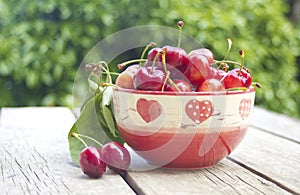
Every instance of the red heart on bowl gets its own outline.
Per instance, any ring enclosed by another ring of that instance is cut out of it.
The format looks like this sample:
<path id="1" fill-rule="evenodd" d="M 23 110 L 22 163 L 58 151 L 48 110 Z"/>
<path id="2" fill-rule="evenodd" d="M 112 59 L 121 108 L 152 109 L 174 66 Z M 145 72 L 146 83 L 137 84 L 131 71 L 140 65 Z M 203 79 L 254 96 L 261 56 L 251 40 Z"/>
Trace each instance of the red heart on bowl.
<path id="1" fill-rule="evenodd" d="M 207 100 L 200 101 L 195 99 L 193 99 L 188 102 L 185 107 L 185 111 L 188 117 L 192 120 L 197 124 L 199 124 L 206 120 L 212 115 L 213 111 L 213 105 L 211 101 Z"/>
<path id="2" fill-rule="evenodd" d="M 158 101 L 154 100 L 148 100 L 144 98 L 139 98 L 136 104 L 137 111 L 144 121 L 148 123 L 154 120 L 159 117 L 162 111 L 162 107 L 160 103 Z"/>
<path id="3" fill-rule="evenodd" d="M 247 118 L 249 115 L 251 110 L 252 102 L 250 98 L 248 99 L 242 99 L 239 106 L 239 113 L 243 120 Z"/>

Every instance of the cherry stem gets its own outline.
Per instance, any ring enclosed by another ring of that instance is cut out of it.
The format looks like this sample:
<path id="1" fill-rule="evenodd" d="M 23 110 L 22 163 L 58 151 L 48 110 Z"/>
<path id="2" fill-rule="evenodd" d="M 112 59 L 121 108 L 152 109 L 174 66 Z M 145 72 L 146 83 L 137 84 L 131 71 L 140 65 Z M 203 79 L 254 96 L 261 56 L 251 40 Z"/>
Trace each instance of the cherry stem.
<path id="1" fill-rule="evenodd" d="M 166 74 L 167 74 L 168 70 L 167 71 L 166 58 L 167 49 L 165 47 L 163 50 L 162 57 L 163 67 Z"/>
<path id="2" fill-rule="evenodd" d="M 157 52 L 153 60 L 152 64 L 152 68 L 151 73 L 155 72 L 154 71 L 155 64 L 159 56 L 159 55 L 163 54 L 161 52 Z"/>
<path id="3" fill-rule="evenodd" d="M 261 84 L 257 82 L 252 82 L 251 85 L 257 87 L 258 88 L 262 88 Z"/>
<path id="4" fill-rule="evenodd" d="M 102 148 L 103 148 L 103 144 L 102 144 L 98 141 L 95 139 L 91 137 L 86 135 L 73 132 L 71 135 L 72 136 L 73 136 L 80 140 L 86 147 L 88 146 L 85 141 L 81 138 L 79 137 L 82 137 L 90 140 L 94 142 L 100 146 Z"/>
<path id="5" fill-rule="evenodd" d="M 223 81 L 227 75 L 228 75 L 230 71 L 228 71 L 220 80 L 220 82 L 224 82 Z"/>
<path id="6" fill-rule="evenodd" d="M 76 138 L 81 142 L 82 142 L 83 145 L 85 145 L 85 147 L 88 147 L 87 143 L 82 139 L 80 138 L 78 133 L 72 132 L 71 135 L 71 137 L 75 137 Z"/>
<path id="7" fill-rule="evenodd" d="M 168 79 L 169 79 L 170 73 L 171 72 L 167 71 L 166 77 L 163 84 L 161 92 L 162 91 L 166 90 L 165 89 L 165 86 Z"/>
<path id="8" fill-rule="evenodd" d="M 240 67 L 240 69 L 238 75 L 239 77 L 244 66 L 244 55 L 245 57 L 244 52 L 243 50 L 240 50 L 239 53 L 242 59 L 242 63 Z"/>
<path id="9" fill-rule="evenodd" d="M 241 67 L 241 68 L 246 70 L 248 72 L 250 72 L 249 69 L 247 69 L 247 68 L 243 66 L 243 64 L 233 61 L 229 60 L 225 60 L 217 61 L 219 60 L 214 60 L 214 64 L 228 63 L 231 64 L 237 65 Z"/>
<path id="10" fill-rule="evenodd" d="M 182 92 L 181 91 L 179 88 L 173 81 L 170 77 L 170 73 L 167 69 L 166 60 L 166 54 L 167 50 L 165 47 L 163 50 L 162 57 L 162 61 L 164 70 L 167 76 L 166 75 L 166 80 L 168 80 L 171 86 L 174 86 L 178 92 Z"/>
<path id="11" fill-rule="evenodd" d="M 119 70 L 121 70 L 125 67 L 130 64 L 140 62 L 138 63 L 143 62 L 147 61 L 145 60 L 147 59 L 133 59 L 135 60 L 130 60 L 117 65 Z"/>
<path id="12" fill-rule="evenodd" d="M 230 38 L 227 38 L 228 46 L 226 53 L 223 60 L 226 60 L 227 57 L 230 52 L 232 46 L 232 42 Z"/>
<path id="13" fill-rule="evenodd" d="M 228 91 L 238 91 L 239 90 L 246 91 L 249 89 L 245 87 L 237 87 L 235 88 L 230 88 L 225 90 Z"/>
<path id="14" fill-rule="evenodd" d="M 184 24 L 183 21 L 178 21 L 177 25 L 179 28 L 179 34 L 178 43 L 177 47 L 179 48 L 181 44 L 182 34 L 182 28 Z"/>
<path id="15" fill-rule="evenodd" d="M 104 87 L 111 86 L 116 87 L 120 87 L 116 85 L 117 84 L 109 83 L 103 83 L 102 86 Z"/>
<path id="16" fill-rule="evenodd" d="M 142 61 L 145 55 L 147 50 L 151 47 L 155 46 L 157 44 L 153 42 L 152 42 L 148 44 L 147 45 L 143 51 L 141 55 L 140 62 L 139 63 L 139 67 L 143 66 L 142 65 Z"/>

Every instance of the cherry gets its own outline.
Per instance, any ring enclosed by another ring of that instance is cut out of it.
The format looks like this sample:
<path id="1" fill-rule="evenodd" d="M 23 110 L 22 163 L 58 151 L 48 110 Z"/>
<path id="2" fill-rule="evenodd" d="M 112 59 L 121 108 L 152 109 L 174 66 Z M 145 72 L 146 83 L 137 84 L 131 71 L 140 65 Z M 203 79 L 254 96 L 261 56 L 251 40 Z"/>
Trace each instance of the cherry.
<path id="1" fill-rule="evenodd" d="M 192 87 L 191 86 L 187 81 L 183 80 L 173 80 L 173 85 L 170 84 L 170 81 L 166 86 L 165 91 L 179 92 L 178 91 L 179 88 L 180 92 L 190 92 L 192 91 Z M 174 86 L 175 84 L 177 87 L 177 88 Z"/>
<path id="2" fill-rule="evenodd" d="M 120 173 L 124 171 L 125 170 L 127 170 L 130 164 L 130 155 L 128 151 L 124 146 L 117 142 L 110 142 L 106 144 L 105 144 L 102 149 L 103 159 L 104 161 L 111 170 L 117 173 Z"/>
<path id="3" fill-rule="evenodd" d="M 102 157 L 100 149 L 94 146 L 88 146 L 81 151 L 79 157 L 79 163 L 81 168 L 84 173 L 90 177 L 97 178 L 101 177 L 105 172 L 106 170 L 106 165 L 103 160 Z"/>
<path id="4" fill-rule="evenodd" d="M 166 77 L 164 71 L 158 68 L 159 67 L 143 66 L 137 72 L 134 78 L 134 85 L 135 89 L 142 90 L 148 90 L 157 91 L 161 91 L 162 87 Z"/>
<path id="5" fill-rule="evenodd" d="M 159 62 L 163 61 L 162 60 L 162 56 L 158 54 L 161 53 L 162 53 L 163 49 L 161 48 L 154 48 L 152 49 L 148 52 L 147 61 L 151 63 L 155 60 L 156 54 L 157 55 L 159 55 L 157 59 L 156 60 Z"/>
<path id="6" fill-rule="evenodd" d="M 203 55 L 197 54 L 197 52 L 192 52 L 188 54 L 190 62 L 188 69 L 185 73 L 185 75 L 193 85 L 199 86 L 203 81 L 207 79 L 212 78 L 212 74 L 210 69 L 210 65 L 209 61 L 207 57 Z"/>
<path id="7" fill-rule="evenodd" d="M 134 89 L 134 77 L 139 69 L 140 69 L 140 66 L 137 64 L 130 66 L 117 77 L 116 82 L 115 82 L 117 86 L 128 89 Z"/>
<path id="8" fill-rule="evenodd" d="M 200 49 L 193 50 L 189 53 L 189 57 L 191 55 L 202 55 L 206 57 L 208 61 L 209 64 L 212 64 L 214 60 L 214 58 L 213 54 L 209 49 L 205 48 L 198 48 Z"/>
<path id="9" fill-rule="evenodd" d="M 198 88 L 197 91 L 199 92 L 203 92 L 207 91 L 205 92 L 214 91 L 224 91 L 225 89 L 223 84 L 220 80 L 214 79 L 209 79 L 205 80 Z"/>
<path id="10" fill-rule="evenodd" d="M 177 47 L 167 46 L 162 47 L 164 48 L 153 48 L 153 49 L 149 51 L 147 60 L 150 62 L 153 62 L 155 58 L 155 57 L 158 53 L 162 53 L 162 52 L 165 48 L 166 52 L 166 64 L 172 66 L 176 68 L 182 72 L 185 72 L 188 66 L 189 62 L 189 60 L 186 52 L 184 49 Z M 162 55 L 159 55 L 157 59 L 157 62 L 162 62 Z"/>
<path id="11" fill-rule="evenodd" d="M 221 80 L 226 74 L 227 73 L 223 70 L 214 68 L 215 67 L 210 67 L 210 69 L 212 73 L 214 79 Z"/>
<path id="12" fill-rule="evenodd" d="M 233 88 L 237 88 L 242 87 L 249 88 L 252 82 L 252 77 L 249 71 L 246 70 L 242 68 L 234 68 L 236 69 L 232 69 L 225 77 L 223 81 L 225 86 L 225 89 Z"/>

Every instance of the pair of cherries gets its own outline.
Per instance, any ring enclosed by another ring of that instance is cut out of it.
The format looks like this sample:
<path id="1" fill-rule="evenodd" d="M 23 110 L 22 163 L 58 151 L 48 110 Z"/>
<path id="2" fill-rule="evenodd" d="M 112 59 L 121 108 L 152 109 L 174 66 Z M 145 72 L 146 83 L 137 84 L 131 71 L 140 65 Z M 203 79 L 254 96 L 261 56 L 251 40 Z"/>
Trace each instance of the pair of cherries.
<path id="1" fill-rule="evenodd" d="M 211 66 L 214 62 L 214 58 L 213 54 L 209 49 L 203 48 L 193 50 L 187 54 L 185 50 L 179 47 L 166 46 L 162 48 L 154 48 L 149 51 L 146 63 L 143 66 L 139 65 L 132 65 L 119 75 L 116 81 L 116 85 L 125 88 L 141 90 L 182 92 L 199 91 L 222 91 L 234 88 L 249 88 L 252 82 L 252 77 L 249 71 L 242 66 L 231 70 L 227 72 L 221 69 L 218 69 Z"/>
<path id="2" fill-rule="evenodd" d="M 79 163 L 83 173 L 93 178 L 100 178 L 106 171 L 106 167 L 115 172 L 120 173 L 128 169 L 130 162 L 130 155 L 128 151 L 124 146 L 117 142 L 109 142 L 101 148 L 94 146 L 88 146 L 84 148 L 81 152 L 79 156 Z"/>

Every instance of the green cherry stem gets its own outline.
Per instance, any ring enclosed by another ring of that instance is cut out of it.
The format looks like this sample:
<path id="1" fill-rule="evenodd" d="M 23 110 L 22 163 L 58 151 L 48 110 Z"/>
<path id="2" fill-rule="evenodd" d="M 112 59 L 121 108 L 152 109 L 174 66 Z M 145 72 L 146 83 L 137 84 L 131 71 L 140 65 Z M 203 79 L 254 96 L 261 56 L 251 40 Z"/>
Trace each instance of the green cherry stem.
<path id="1" fill-rule="evenodd" d="M 257 87 L 258 88 L 262 88 L 261 84 L 257 82 L 252 82 L 251 85 Z"/>
<path id="2" fill-rule="evenodd" d="M 71 135 L 72 136 L 76 137 L 78 139 L 83 142 L 83 143 L 86 147 L 87 146 L 86 142 L 84 142 L 85 141 L 81 138 L 79 137 L 82 137 L 90 140 L 94 142 L 100 146 L 102 148 L 103 148 L 103 144 L 100 143 L 100 142 L 93 138 L 89 136 L 73 132 Z"/>
<path id="3" fill-rule="evenodd" d="M 162 91 L 164 91 L 165 90 L 165 86 L 167 82 L 168 78 L 169 80 L 170 73 L 171 72 L 167 71 L 166 77 L 163 84 L 161 92 Z"/>
<path id="4" fill-rule="evenodd" d="M 246 91 L 249 89 L 245 87 L 234 87 L 236 88 L 230 88 L 225 90 L 228 91 L 238 91 L 239 90 Z"/>
<path id="5" fill-rule="evenodd" d="M 157 52 L 153 60 L 152 64 L 152 68 L 151 73 L 155 72 L 154 71 L 155 64 L 159 56 L 162 55 L 162 52 Z"/>
<path id="6" fill-rule="evenodd" d="M 238 75 L 239 76 L 240 75 L 242 70 L 244 66 L 244 64 L 245 52 L 243 50 L 239 50 L 239 53 L 242 59 L 242 63 L 240 67 L 240 69 Z"/>
<path id="7" fill-rule="evenodd" d="M 71 137 L 75 137 L 76 138 L 81 142 L 82 142 L 83 145 L 85 145 L 85 147 L 88 147 L 87 143 L 81 138 L 80 138 L 78 133 L 72 132 L 71 135 Z"/>
<path id="8" fill-rule="evenodd" d="M 178 92 L 182 92 L 181 91 L 179 88 L 170 77 L 170 73 L 167 69 L 166 60 L 166 54 L 167 50 L 165 47 L 163 50 L 162 57 L 162 61 L 164 70 L 167 76 L 166 75 L 166 80 L 168 80 L 171 86 L 174 86 Z"/>
<path id="9" fill-rule="evenodd" d="M 140 62 L 139 63 L 139 67 L 143 66 L 142 65 L 142 61 L 145 55 L 147 50 L 151 47 L 155 46 L 157 44 L 153 42 L 152 42 L 148 44 L 147 45 L 143 51 L 141 55 Z"/>
<path id="10" fill-rule="evenodd" d="M 182 29 L 184 25 L 184 22 L 182 21 L 178 21 L 177 25 L 179 28 L 179 34 L 178 43 L 177 47 L 179 48 L 181 44 L 182 34 Z"/>
<path id="11" fill-rule="evenodd" d="M 248 68 L 247 70 L 247 68 L 243 66 L 243 64 L 230 60 L 214 60 L 214 64 L 228 63 L 231 64 L 237 65 L 241 67 L 241 68 L 246 70 L 246 71 L 250 72 Z"/>
<path id="12" fill-rule="evenodd" d="M 166 58 L 167 49 L 165 47 L 163 50 L 162 57 L 163 67 L 166 74 L 167 74 L 168 70 L 167 71 Z"/>
<path id="13" fill-rule="evenodd" d="M 228 47 L 225 55 L 223 60 L 226 60 L 228 55 L 230 52 L 232 46 L 232 42 L 230 38 L 227 38 Z"/>
<path id="14" fill-rule="evenodd" d="M 121 70 L 125 67 L 130 64 L 144 62 L 147 60 L 145 59 L 133 59 L 135 60 L 130 60 L 117 65 L 118 69 Z"/>

